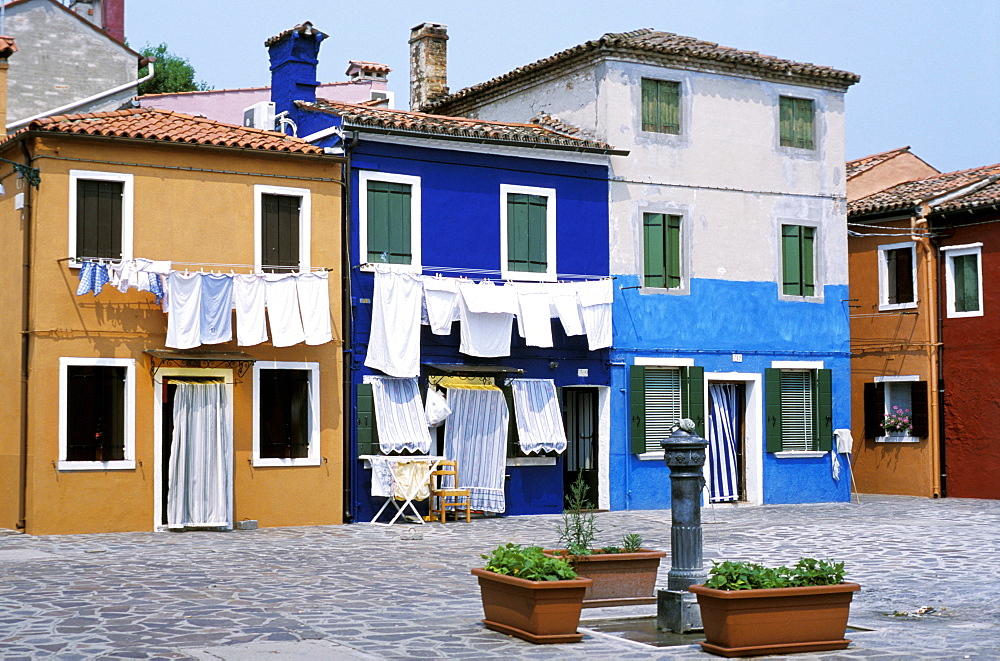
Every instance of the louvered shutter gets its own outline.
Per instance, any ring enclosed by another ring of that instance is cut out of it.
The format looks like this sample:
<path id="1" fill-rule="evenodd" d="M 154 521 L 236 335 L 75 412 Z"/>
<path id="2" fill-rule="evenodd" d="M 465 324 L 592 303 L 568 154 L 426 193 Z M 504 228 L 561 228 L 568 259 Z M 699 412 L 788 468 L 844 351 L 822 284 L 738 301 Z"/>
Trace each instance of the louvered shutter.
<path id="1" fill-rule="evenodd" d="M 929 434 L 929 428 L 928 383 L 925 381 L 919 381 L 911 383 L 911 402 L 912 424 L 911 434 L 916 437 L 927 437 Z"/>
<path id="2" fill-rule="evenodd" d="M 781 418 L 782 449 L 792 451 L 807 451 L 813 449 L 814 437 L 814 408 L 812 374 L 807 371 L 782 370 L 780 380 Z"/>
<path id="3" fill-rule="evenodd" d="M 695 433 L 705 439 L 705 408 L 704 385 L 704 368 L 699 366 L 692 366 L 684 369 L 682 380 L 682 417 L 691 419 L 695 424 Z"/>
<path id="4" fill-rule="evenodd" d="M 680 368 L 667 368 L 645 367 L 645 452 L 662 451 L 661 442 L 674 431 L 680 419 L 684 417 L 681 375 Z"/>
<path id="5" fill-rule="evenodd" d="M 875 438 L 884 434 L 881 426 L 885 412 L 885 387 L 883 383 L 864 383 L 864 433 L 866 438 Z"/>

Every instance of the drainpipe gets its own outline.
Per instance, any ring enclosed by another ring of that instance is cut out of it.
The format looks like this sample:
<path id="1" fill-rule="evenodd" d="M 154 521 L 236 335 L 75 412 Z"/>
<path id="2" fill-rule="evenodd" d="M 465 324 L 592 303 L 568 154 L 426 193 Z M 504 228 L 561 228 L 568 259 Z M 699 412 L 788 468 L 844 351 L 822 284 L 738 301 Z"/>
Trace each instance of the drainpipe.
<path id="1" fill-rule="evenodd" d="M 24 187 L 24 206 L 22 211 L 23 225 L 21 314 L 21 393 L 20 426 L 19 479 L 19 500 L 17 530 L 26 530 L 26 514 L 29 432 L 29 365 L 31 333 L 30 306 L 32 255 L 33 202 L 32 197 L 32 186 L 29 184 Z M 34 159 L 27 145 L 27 140 L 21 140 L 20 146 L 27 165 L 31 168 Z"/>
<path id="2" fill-rule="evenodd" d="M 149 69 L 148 74 L 141 78 L 122 85 L 117 86 L 86 98 L 58 107 L 12 123 L 7 125 L 6 130 L 9 133 L 37 119 L 61 114 L 66 111 L 123 91 L 131 87 L 138 87 L 138 85 L 151 79 L 154 74 L 154 66 L 155 58 L 150 57 L 147 62 Z M 145 66 L 140 61 L 140 67 Z"/>
<path id="3" fill-rule="evenodd" d="M 931 421 L 935 421 L 938 428 L 937 433 L 930 437 L 932 444 L 931 452 L 932 492 L 934 497 L 939 497 L 942 492 L 942 474 L 943 438 L 940 432 L 942 416 L 941 398 L 940 345 L 940 289 L 938 281 L 938 250 L 929 236 L 929 224 L 926 217 L 931 208 L 925 201 L 915 207 L 911 222 L 913 237 L 925 252 L 924 269 L 924 287 L 927 313 L 924 315 L 925 331 L 928 341 L 929 374 L 928 431 L 930 436 Z"/>
<path id="4" fill-rule="evenodd" d="M 352 508 L 353 494 L 352 481 L 354 472 L 355 460 L 352 445 L 354 417 L 354 397 L 353 378 L 354 364 L 353 337 L 351 245 L 352 210 L 352 154 L 359 138 L 357 132 L 353 132 L 349 143 L 343 139 L 345 160 L 342 169 L 342 249 L 341 253 L 342 267 L 342 334 L 344 339 L 343 358 L 343 418 L 344 423 L 343 464 L 344 511 L 344 523 L 353 522 L 353 512 Z"/>
<path id="5" fill-rule="evenodd" d="M 938 466 L 935 473 L 938 477 L 938 487 L 933 496 L 947 497 L 946 433 L 945 414 L 944 410 L 945 388 L 943 377 L 943 365 L 945 350 L 943 339 L 944 297 L 942 290 L 943 286 L 942 268 L 940 262 L 940 243 L 938 239 L 932 237 L 930 244 L 933 248 L 936 260 L 934 273 L 935 277 L 937 302 L 935 312 L 938 342 L 936 348 L 938 363 L 939 378 L 935 385 L 935 390 L 938 396 L 939 408 L 937 417 L 935 421 L 938 431 L 938 450 L 937 454 Z"/>

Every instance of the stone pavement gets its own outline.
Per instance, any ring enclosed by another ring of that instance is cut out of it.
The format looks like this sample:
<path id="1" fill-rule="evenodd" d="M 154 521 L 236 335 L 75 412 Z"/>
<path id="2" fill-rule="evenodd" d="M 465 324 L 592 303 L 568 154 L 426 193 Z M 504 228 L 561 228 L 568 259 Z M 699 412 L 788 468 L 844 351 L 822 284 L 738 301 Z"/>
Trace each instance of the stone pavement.
<path id="1" fill-rule="evenodd" d="M 558 515 L 488 518 L 467 523 L 321 526 L 228 532 L 130 533 L 35 537 L 0 531 L 0 658 L 116 659 L 121 658 L 226 659 L 581 658 L 620 659 L 711 658 L 696 646 L 654 647 L 598 631 L 598 619 L 655 616 L 655 606 L 584 610 L 581 644 L 538 646 L 485 629 L 476 581 L 468 569 L 482 564 L 479 555 L 506 541 L 554 545 Z M 845 560 L 849 578 L 862 584 L 851 611 L 850 625 L 871 630 L 852 632 L 848 650 L 803 656 L 830 658 L 1000 659 L 1000 501 L 861 496 L 861 503 L 705 508 L 705 559 L 750 559 L 772 564 L 794 563 L 801 555 Z M 600 513 L 601 542 L 610 543 L 627 531 L 642 534 L 648 547 L 669 549 L 670 511 Z M 664 586 L 670 557 L 659 573 Z"/>

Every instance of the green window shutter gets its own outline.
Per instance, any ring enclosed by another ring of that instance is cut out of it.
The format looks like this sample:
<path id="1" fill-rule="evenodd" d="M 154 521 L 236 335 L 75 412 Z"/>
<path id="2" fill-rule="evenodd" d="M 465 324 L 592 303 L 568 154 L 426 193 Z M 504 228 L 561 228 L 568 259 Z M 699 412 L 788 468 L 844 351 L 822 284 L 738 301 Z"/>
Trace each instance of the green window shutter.
<path id="1" fill-rule="evenodd" d="M 664 252 L 665 244 L 665 214 L 651 213 L 644 213 L 643 218 L 644 240 L 644 286 L 649 287 L 666 287 L 666 261 Z"/>
<path id="2" fill-rule="evenodd" d="M 680 215 L 668 215 L 666 219 L 665 266 L 665 280 L 667 288 L 674 288 L 681 286 L 681 268 L 680 245 L 681 219 Z"/>
<path id="3" fill-rule="evenodd" d="M 511 385 L 504 385 L 499 387 L 501 388 L 509 413 L 509 421 L 507 433 L 506 456 L 509 458 L 525 455 L 520 451 L 519 438 L 516 421 L 516 414 L 513 396 L 513 389 Z"/>
<path id="4" fill-rule="evenodd" d="M 512 271 L 544 273 L 548 269 L 547 248 L 547 198 L 543 196 L 510 193 L 507 197 L 507 243 L 508 251 L 507 268 Z"/>
<path id="5" fill-rule="evenodd" d="M 787 295 L 802 295 L 801 252 L 799 226 L 782 225 L 782 253 L 783 275 L 783 293 Z"/>
<path id="6" fill-rule="evenodd" d="M 411 240 L 412 220 L 411 216 L 412 188 L 409 184 L 375 181 L 369 181 L 367 193 L 367 262 L 372 263 L 387 263 L 408 264 L 412 263 L 412 249 Z"/>
<path id="7" fill-rule="evenodd" d="M 782 450 L 781 379 L 781 369 L 767 368 L 765 372 L 765 419 L 766 452 L 777 452 Z"/>
<path id="8" fill-rule="evenodd" d="M 642 79 L 641 88 L 641 97 L 642 131 L 676 134 L 680 133 L 680 84 L 672 81 L 661 81 L 649 79 Z"/>
<path id="9" fill-rule="evenodd" d="M 704 385 L 704 368 L 699 366 L 692 366 L 684 369 L 682 376 L 682 397 L 683 417 L 693 420 L 696 426 L 695 432 L 705 439 L 705 408 Z"/>
<path id="10" fill-rule="evenodd" d="M 807 149 L 813 149 L 813 141 L 814 109 L 812 100 L 787 97 L 779 97 L 779 141 L 781 146 L 793 147 Z"/>
<path id="11" fill-rule="evenodd" d="M 645 366 L 632 365 L 629 372 L 630 390 L 630 440 L 631 452 L 635 454 L 643 454 L 646 450 L 645 425 Z"/>
<path id="12" fill-rule="evenodd" d="M 656 111 L 657 97 L 657 81 L 649 79 L 642 79 L 641 85 L 642 123 L 642 131 L 655 131 L 657 124 L 657 115 Z"/>
<path id="13" fill-rule="evenodd" d="M 814 264 L 814 238 L 815 228 L 809 227 L 801 227 L 801 247 L 800 251 L 801 259 L 801 264 L 802 284 L 801 282 L 802 295 L 809 296 L 815 295 Z"/>
<path id="14" fill-rule="evenodd" d="M 378 443 L 372 388 L 371 384 L 363 384 L 356 385 L 356 421 L 357 455 L 372 455 L 379 454 L 380 450 Z"/>
<path id="15" fill-rule="evenodd" d="M 297 267 L 299 263 L 300 198 L 293 196 L 264 194 L 261 199 L 262 213 L 261 223 L 263 244 L 261 250 L 263 264 L 272 267 Z M 284 272 L 289 268 L 268 268 L 264 270 Z"/>
<path id="16" fill-rule="evenodd" d="M 794 146 L 794 131 L 793 127 L 794 121 L 794 108 L 793 99 L 786 97 L 779 97 L 780 146 Z"/>
<path id="17" fill-rule="evenodd" d="M 954 304 L 956 312 L 974 312 L 979 310 L 978 256 L 974 254 L 955 256 L 953 260 L 954 286 Z"/>
<path id="18" fill-rule="evenodd" d="M 832 370 L 826 369 L 817 369 L 813 373 L 814 385 L 813 389 L 814 395 L 814 449 L 820 451 L 831 451 L 833 434 L 832 415 L 833 400 L 832 395 Z"/>
<path id="19" fill-rule="evenodd" d="M 85 180 L 77 180 L 77 220 L 76 257 L 121 259 L 122 206 L 124 182 Z"/>

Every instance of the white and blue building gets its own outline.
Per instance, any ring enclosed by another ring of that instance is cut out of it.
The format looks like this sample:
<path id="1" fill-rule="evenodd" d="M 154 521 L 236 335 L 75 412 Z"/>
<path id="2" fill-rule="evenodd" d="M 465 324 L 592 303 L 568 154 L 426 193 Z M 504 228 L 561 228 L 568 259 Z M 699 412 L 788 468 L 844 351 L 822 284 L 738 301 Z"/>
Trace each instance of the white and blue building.
<path id="1" fill-rule="evenodd" d="M 692 418 L 712 442 L 709 476 L 712 502 L 789 503 L 849 501 L 848 455 L 836 453 L 835 430 L 850 428 L 849 327 L 844 136 L 845 92 L 860 78 L 849 72 L 738 50 L 669 33 L 639 30 L 605 35 L 483 83 L 424 103 L 419 110 L 473 118 L 516 122 L 547 112 L 629 152 L 627 156 L 612 156 L 609 192 L 609 269 L 615 279 L 614 344 L 610 354 L 611 429 L 599 439 L 599 504 L 613 510 L 669 507 L 669 482 L 659 443 L 681 417 Z M 425 74 L 444 79 L 444 70 Z"/>

